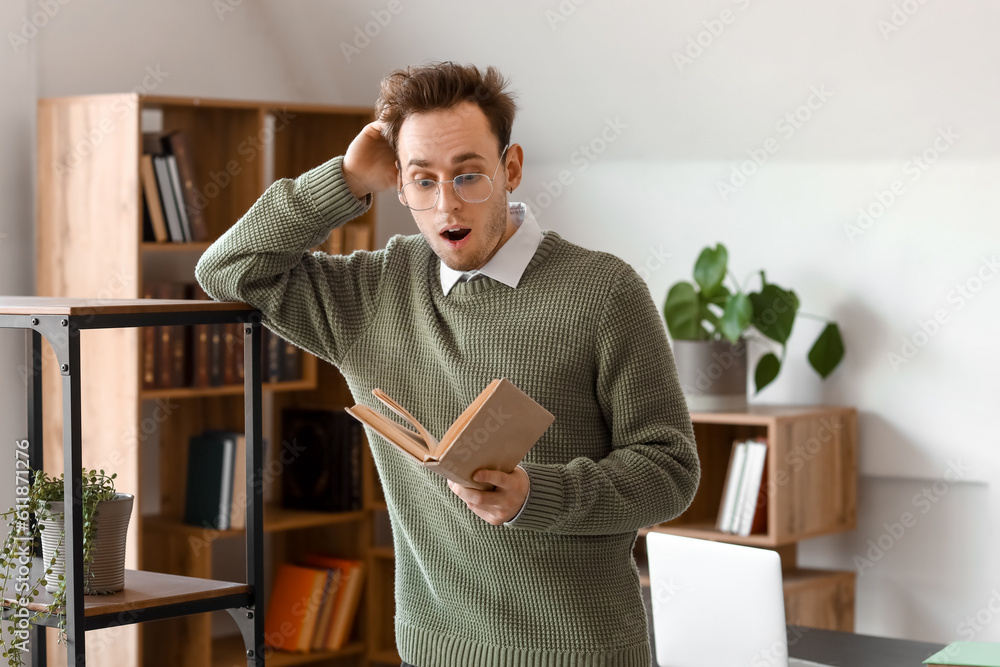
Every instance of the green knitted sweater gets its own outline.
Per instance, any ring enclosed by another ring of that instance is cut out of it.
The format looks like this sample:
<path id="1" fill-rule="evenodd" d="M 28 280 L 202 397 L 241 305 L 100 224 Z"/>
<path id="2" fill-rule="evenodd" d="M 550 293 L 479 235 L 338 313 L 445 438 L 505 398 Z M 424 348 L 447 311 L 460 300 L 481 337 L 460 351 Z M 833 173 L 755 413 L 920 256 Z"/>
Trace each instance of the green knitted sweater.
<path id="1" fill-rule="evenodd" d="M 476 516 L 447 486 L 445 479 L 417 465 L 368 428 L 366 432 L 387 502 L 395 550 L 395 634 L 400 656 L 418 667 L 650 667 L 650 650 L 638 571 L 632 553 L 639 528 L 677 517 L 692 501 L 700 475 L 693 430 L 662 321 L 643 280 L 629 264 L 611 254 L 582 248 L 548 229 L 515 290 L 489 277 L 456 284 L 449 296 L 441 293 L 438 259 L 421 235 L 394 235 L 383 249 L 334 256 L 308 252 L 335 228 L 368 209 L 371 199 L 357 200 L 344 183 L 339 156 L 293 179 L 279 179 L 198 261 L 195 277 L 213 299 L 242 301 L 261 309 L 266 327 L 339 368 L 356 401 L 387 413 L 370 391 L 377 386 L 406 407 L 431 432 L 439 436 L 492 379 L 506 377 L 555 415 L 555 421 L 522 462 L 530 480 L 530 496 L 517 520 L 497 527 Z"/>

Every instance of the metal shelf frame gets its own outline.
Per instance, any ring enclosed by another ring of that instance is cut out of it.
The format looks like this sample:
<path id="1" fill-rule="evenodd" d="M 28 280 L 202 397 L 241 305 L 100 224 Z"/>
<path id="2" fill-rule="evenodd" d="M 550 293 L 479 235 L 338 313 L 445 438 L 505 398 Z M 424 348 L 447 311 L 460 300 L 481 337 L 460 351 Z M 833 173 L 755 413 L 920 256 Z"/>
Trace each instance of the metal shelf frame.
<path id="1" fill-rule="evenodd" d="M 0 313 L 0 328 L 23 329 L 26 335 L 26 365 L 27 420 L 29 467 L 33 470 L 43 469 L 42 410 L 42 338 L 49 342 L 59 364 L 63 385 L 64 497 L 71 499 L 65 529 L 66 615 L 67 663 L 84 667 L 86 630 L 225 609 L 236 621 L 245 643 L 248 667 L 265 667 L 264 625 L 263 506 L 261 394 L 261 312 L 245 304 L 233 304 L 229 310 L 176 310 L 176 300 L 169 312 L 155 312 L 156 300 L 151 298 L 138 312 L 100 312 L 113 309 L 116 300 L 102 300 L 86 314 L 22 314 Z M 240 322 L 244 330 L 244 372 L 247 499 L 246 516 L 246 574 L 250 592 L 205 600 L 195 600 L 133 610 L 126 614 L 85 616 L 83 584 L 80 332 L 91 329 L 207 324 Z M 31 625 L 31 667 L 42 667 L 46 664 L 45 625 L 56 625 L 51 616 L 47 622 Z M 38 304 L 44 304 L 47 297 L 37 297 Z"/>

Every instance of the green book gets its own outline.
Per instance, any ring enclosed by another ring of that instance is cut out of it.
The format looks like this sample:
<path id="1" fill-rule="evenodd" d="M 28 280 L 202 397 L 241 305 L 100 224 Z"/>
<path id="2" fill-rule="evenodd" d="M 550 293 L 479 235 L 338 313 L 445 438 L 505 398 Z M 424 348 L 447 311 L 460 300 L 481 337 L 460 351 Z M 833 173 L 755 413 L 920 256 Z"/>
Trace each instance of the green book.
<path id="1" fill-rule="evenodd" d="M 924 661 L 929 667 L 944 666 L 983 667 L 1000 667 L 1000 643 L 968 642 L 954 642 Z"/>

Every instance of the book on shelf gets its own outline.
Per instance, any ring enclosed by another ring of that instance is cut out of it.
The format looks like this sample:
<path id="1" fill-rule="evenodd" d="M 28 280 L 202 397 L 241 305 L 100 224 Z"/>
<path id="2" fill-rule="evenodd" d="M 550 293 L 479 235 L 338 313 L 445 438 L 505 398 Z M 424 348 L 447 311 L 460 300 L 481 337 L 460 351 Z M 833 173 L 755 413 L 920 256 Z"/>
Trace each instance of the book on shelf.
<path id="1" fill-rule="evenodd" d="M 950 644 L 938 652 L 924 660 L 924 664 L 930 667 L 1000 667 L 1000 643 L 963 641 L 959 641 Z"/>
<path id="2" fill-rule="evenodd" d="M 184 522 L 190 525 L 221 530 L 230 530 L 231 510 L 235 472 L 236 444 L 233 439 L 218 437 L 212 434 L 202 434 L 189 437 L 185 500 Z"/>
<path id="3" fill-rule="evenodd" d="M 747 440 L 734 442 L 731 452 L 716 527 L 719 531 L 746 537 L 751 534 L 766 533 L 766 500 L 767 496 L 766 481 L 766 466 L 767 446 L 765 438 L 760 437 Z"/>
<path id="4" fill-rule="evenodd" d="M 152 155 L 152 159 L 159 195 L 167 225 L 170 241 L 176 243 L 185 242 L 185 238 L 176 199 L 174 194 L 172 180 L 170 174 L 170 169 L 165 156 L 161 155 Z"/>
<path id="5" fill-rule="evenodd" d="M 325 594 L 328 590 L 331 574 L 329 570 L 301 566 L 285 562 L 278 566 L 266 611 L 264 637 L 265 643 L 272 648 L 286 651 L 307 653 L 311 651 L 313 638 Z"/>
<path id="6" fill-rule="evenodd" d="M 192 325 L 158 325 L 144 328 L 142 335 L 142 386 L 145 390 L 176 388 L 204 388 L 243 384 L 245 380 L 245 337 L 243 324 L 238 322 L 225 323 L 203 323 Z M 261 330 L 261 382 L 295 381 L 303 377 L 303 349 L 281 338 L 265 326 Z M 211 300 L 197 282 L 148 281 L 143 284 L 143 298 Z"/>
<path id="7" fill-rule="evenodd" d="M 154 234 L 153 239 L 146 239 L 158 242 L 168 242 L 170 239 L 164 214 L 163 205 L 160 198 L 159 189 L 151 155 L 145 154 L 140 157 L 140 176 L 144 198 L 144 202 L 148 210 Z"/>
<path id="8" fill-rule="evenodd" d="M 357 511 L 362 510 L 362 490 L 361 486 L 363 434 L 360 428 L 353 428 L 352 420 L 345 411 L 302 408 L 284 408 L 281 413 L 282 444 L 290 453 L 282 471 L 281 492 L 282 506 L 286 508 L 328 512 Z"/>
<path id="9" fill-rule="evenodd" d="M 206 429 L 202 433 L 189 437 L 185 496 L 184 523 L 196 526 L 221 530 L 242 530 L 246 528 L 246 516 L 248 488 L 246 470 L 246 437 L 244 432 L 221 429 Z M 266 452 L 267 438 L 262 439 L 262 449 Z"/>
<path id="10" fill-rule="evenodd" d="M 182 186 L 175 156 L 171 154 L 166 154 L 161 157 L 165 162 L 167 166 L 167 172 L 170 182 L 170 189 L 174 198 L 174 202 L 181 228 L 184 242 L 190 242 L 193 240 L 187 208 L 184 201 Z"/>
<path id="11" fill-rule="evenodd" d="M 184 132 L 175 130 L 162 136 L 161 141 L 164 153 L 172 157 L 176 168 L 180 194 L 181 210 L 185 218 L 189 221 L 191 241 L 204 241 L 209 238 L 205 219 L 195 181 L 194 170 L 194 165 L 190 154 L 188 141 Z"/>
<path id="12" fill-rule="evenodd" d="M 378 388 L 371 391 L 377 398 L 416 429 L 416 432 L 389 419 L 366 405 L 358 404 L 345 410 L 391 443 L 416 463 L 463 486 L 492 491 L 494 485 L 473 481 L 472 476 L 478 469 L 494 469 L 510 473 L 556 419 L 552 414 L 508 379 L 499 378 L 492 381 L 451 425 L 439 441 L 425 429 L 414 416 Z"/>
<path id="13" fill-rule="evenodd" d="M 322 636 L 321 642 L 314 639 L 313 646 L 332 651 L 343 649 L 347 645 L 357 615 L 365 576 L 365 564 L 362 560 L 346 559 L 319 553 L 311 553 L 304 558 L 303 565 L 326 569 L 333 573 L 338 573 L 340 584 L 332 598 L 332 610 L 325 625 L 321 624 L 317 626 L 317 635 Z"/>

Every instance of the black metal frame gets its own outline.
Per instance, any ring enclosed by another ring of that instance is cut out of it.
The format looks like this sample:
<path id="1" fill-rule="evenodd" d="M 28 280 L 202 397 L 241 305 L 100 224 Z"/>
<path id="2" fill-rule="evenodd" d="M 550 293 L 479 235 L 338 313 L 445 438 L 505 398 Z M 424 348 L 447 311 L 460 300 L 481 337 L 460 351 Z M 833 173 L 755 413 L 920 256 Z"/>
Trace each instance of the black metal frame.
<path id="1" fill-rule="evenodd" d="M 129 314 L 95 312 L 85 315 L 22 315 L 0 314 L 0 328 L 21 328 L 26 332 L 26 357 L 30 366 L 26 374 L 29 466 L 39 471 L 43 464 L 42 419 L 42 337 L 47 340 L 55 353 L 63 379 L 63 428 L 65 497 L 71 499 L 69 520 L 65 521 L 65 570 L 69 584 L 66 593 L 67 664 L 85 666 L 85 632 L 89 630 L 217 610 L 228 611 L 237 622 L 245 643 L 248 667 L 265 667 L 264 614 L 255 612 L 264 609 L 263 582 L 263 503 L 261 399 L 261 313 L 250 308 L 238 310 L 133 313 Z M 246 520 L 246 569 L 249 592 L 90 617 L 84 616 L 82 529 L 80 331 L 87 329 L 230 323 L 244 324 L 245 419 L 247 495 Z M 44 625 L 56 625 L 58 618 L 52 618 L 33 625 L 30 633 L 32 667 L 44 667 L 46 660 Z"/>

